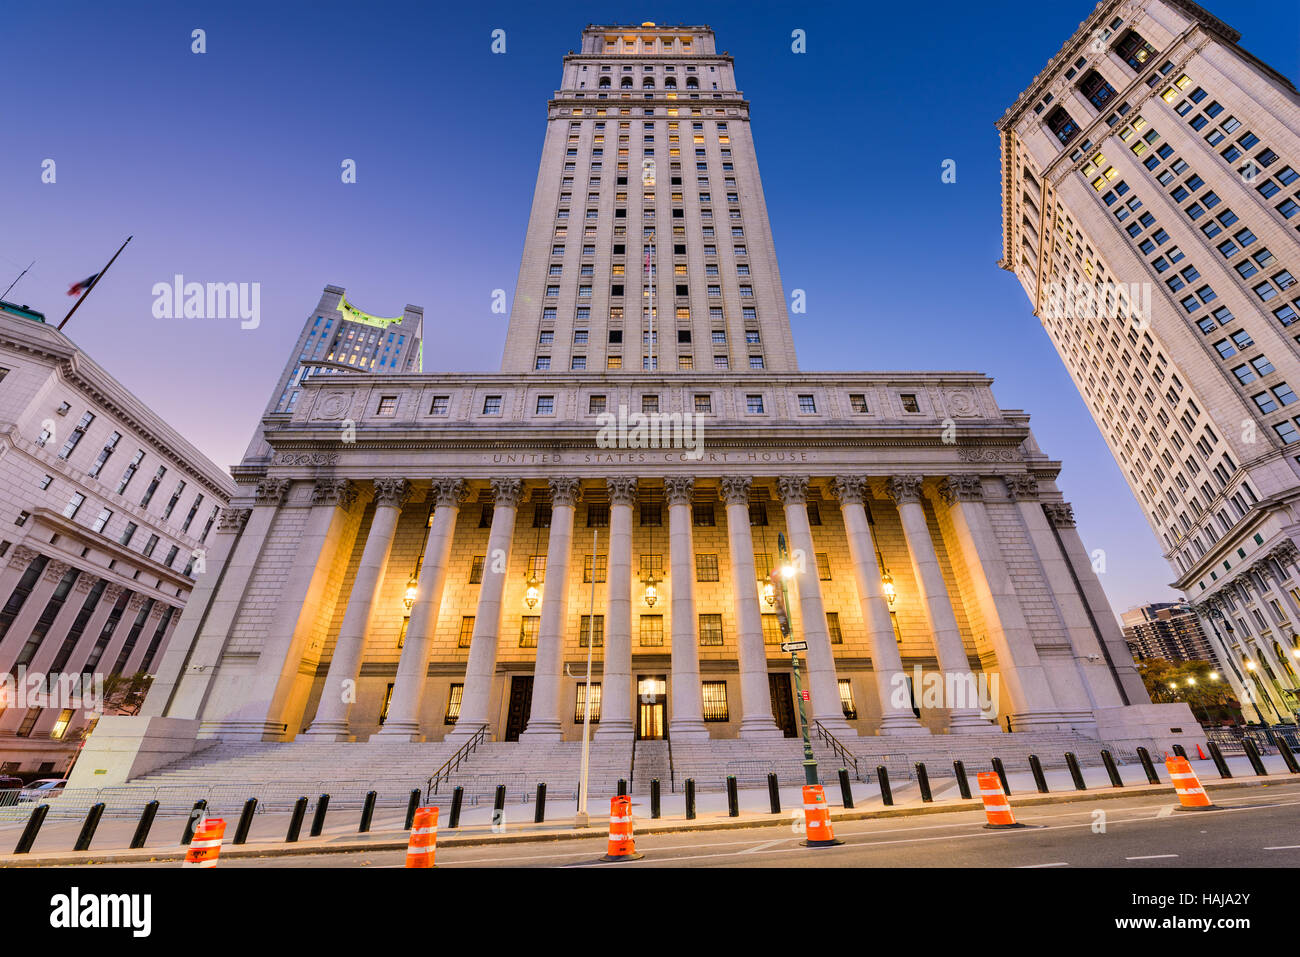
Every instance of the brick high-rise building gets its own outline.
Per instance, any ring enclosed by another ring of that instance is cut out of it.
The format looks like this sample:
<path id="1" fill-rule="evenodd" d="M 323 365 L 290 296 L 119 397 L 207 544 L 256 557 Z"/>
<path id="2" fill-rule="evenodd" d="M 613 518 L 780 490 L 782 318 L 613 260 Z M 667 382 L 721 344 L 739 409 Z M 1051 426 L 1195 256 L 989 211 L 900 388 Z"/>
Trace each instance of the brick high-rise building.
<path id="1" fill-rule="evenodd" d="M 1292 667 L 1300 618 L 1300 569 L 1296 565 L 1300 490 L 1300 345 L 1300 97 L 1287 79 L 1239 45 L 1237 32 L 1189 0 L 1104 0 L 1000 119 L 1003 168 L 1003 268 L 1015 274 L 1085 401 L 1164 549 L 1180 588 L 1194 604 L 1223 668 L 1250 716 L 1274 720 L 1296 711 Z M 1245 692 L 1249 673 L 1276 675 L 1261 696 Z"/>
<path id="2" fill-rule="evenodd" d="M 1211 662 L 1216 659 L 1198 618 L 1187 604 L 1167 602 L 1144 605 L 1125 612 L 1121 615 L 1124 636 L 1136 660 L 1161 659 L 1173 662 L 1198 660 Z"/>

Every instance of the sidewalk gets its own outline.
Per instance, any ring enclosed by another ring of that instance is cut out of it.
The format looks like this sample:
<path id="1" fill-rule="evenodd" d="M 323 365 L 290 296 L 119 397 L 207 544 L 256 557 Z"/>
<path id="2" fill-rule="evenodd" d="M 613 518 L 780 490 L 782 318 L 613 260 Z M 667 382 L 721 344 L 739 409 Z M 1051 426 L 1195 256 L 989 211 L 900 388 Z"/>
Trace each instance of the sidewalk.
<path id="1" fill-rule="evenodd" d="M 330 811 L 321 836 L 308 837 L 313 807 L 305 818 L 298 843 L 284 842 L 291 815 L 285 812 L 256 814 L 246 845 L 231 845 L 240 809 L 231 814 L 219 808 L 228 823 L 221 856 L 303 855 L 324 852 L 397 850 L 407 846 L 403 811 L 377 810 L 370 833 L 358 834 L 358 810 Z M 81 821 L 46 821 L 30 855 L 0 854 L 0 867 L 113 863 L 184 859 L 185 849 L 179 842 L 186 821 L 185 814 L 159 815 L 144 849 L 128 849 L 136 824 L 135 818 L 103 819 L 88 853 L 70 852 L 81 826 Z M 589 804 L 590 824 L 585 828 L 575 828 L 573 801 L 547 802 L 545 822 L 535 824 L 533 804 L 508 795 L 502 820 L 494 824 L 492 807 L 465 808 L 458 827 L 451 830 L 445 810 L 439 815 L 439 847 L 566 840 L 607 836 L 608 798 L 593 796 Z M 789 826 L 803 819 L 801 786 L 780 788 L 781 814 L 771 814 L 767 788 L 748 788 L 738 791 L 739 817 L 728 817 L 726 792 L 699 793 L 695 820 L 685 819 L 685 799 L 681 791 L 662 794 L 660 819 L 651 819 L 648 795 L 633 795 L 633 813 L 637 835 L 764 826 Z M 1013 807 L 1163 794 L 1174 804 L 1177 798 L 1164 767 L 1156 767 L 1163 783 L 1149 786 L 1139 764 L 1119 768 L 1125 788 L 1112 788 L 1104 768 L 1083 768 L 1087 791 L 1077 791 L 1066 769 L 1045 772 L 1050 794 L 1038 794 L 1030 772 L 1008 773 Z M 981 808 L 974 773 L 969 775 L 973 800 L 961 799 L 954 777 L 931 778 L 934 803 L 921 803 L 917 782 L 900 782 L 892 787 L 894 807 L 884 805 L 877 784 L 853 783 L 854 810 L 844 809 L 838 784 L 824 788 L 833 820 L 845 821 Z M 1220 780 L 1212 761 L 1190 762 L 1207 791 L 1300 781 L 1300 777 L 1288 774 L 1280 756 L 1264 757 L 1269 777 L 1255 777 L 1245 757 L 1227 759 L 1234 779 Z M 0 824 L 0 847 L 13 848 L 26 821 Z"/>

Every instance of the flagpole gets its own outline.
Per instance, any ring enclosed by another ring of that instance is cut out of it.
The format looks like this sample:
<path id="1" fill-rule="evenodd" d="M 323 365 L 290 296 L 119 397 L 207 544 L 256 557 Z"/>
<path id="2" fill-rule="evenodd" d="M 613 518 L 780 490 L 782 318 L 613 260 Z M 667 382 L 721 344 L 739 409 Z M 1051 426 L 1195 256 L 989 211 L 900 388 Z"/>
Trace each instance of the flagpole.
<path id="1" fill-rule="evenodd" d="M 56 328 L 61 331 L 73 314 L 81 304 L 89 293 L 99 282 L 125 247 L 131 240 L 134 236 L 128 236 L 128 238 L 110 260 L 104 268 L 87 287 L 81 296 Z"/>
<path id="2" fill-rule="evenodd" d="M 4 294 L 0 294 L 0 299 L 2 299 L 9 294 L 12 289 L 30 269 L 34 265 L 35 261 L 34 259 L 31 264 L 20 273 L 18 277 L 14 280 L 6 290 Z"/>

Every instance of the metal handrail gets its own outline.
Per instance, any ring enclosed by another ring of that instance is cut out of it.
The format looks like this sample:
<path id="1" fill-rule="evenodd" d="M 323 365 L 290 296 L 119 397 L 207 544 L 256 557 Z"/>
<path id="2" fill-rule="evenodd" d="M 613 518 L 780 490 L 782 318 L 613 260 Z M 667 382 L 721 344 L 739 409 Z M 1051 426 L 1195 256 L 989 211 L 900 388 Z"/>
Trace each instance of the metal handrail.
<path id="1" fill-rule="evenodd" d="M 479 745 L 484 742 L 489 725 L 485 722 L 426 782 L 425 800 L 436 793 L 439 786 L 450 778 L 451 773 L 458 770 L 460 763 L 476 750 Z"/>
<path id="2" fill-rule="evenodd" d="M 675 774 L 670 735 L 667 728 L 665 728 L 664 738 L 667 743 L 667 748 L 669 760 L 670 772 L 670 791 L 675 794 Z"/>
<path id="3" fill-rule="evenodd" d="M 637 737 L 634 731 L 632 740 L 631 757 L 628 780 L 630 785 L 634 782 L 635 764 Z"/>
<path id="4" fill-rule="evenodd" d="M 857 758 L 849 752 L 841 742 L 818 720 L 814 719 L 814 725 L 818 734 L 837 756 L 847 766 L 851 765 L 856 779 L 860 781 L 862 780 Z"/>

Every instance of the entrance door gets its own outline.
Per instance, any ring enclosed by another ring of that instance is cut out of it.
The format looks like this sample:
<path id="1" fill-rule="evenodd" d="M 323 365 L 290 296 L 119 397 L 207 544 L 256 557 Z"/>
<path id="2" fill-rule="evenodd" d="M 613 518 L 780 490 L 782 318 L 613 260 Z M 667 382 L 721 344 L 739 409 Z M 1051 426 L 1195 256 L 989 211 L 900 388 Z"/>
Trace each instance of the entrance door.
<path id="1" fill-rule="evenodd" d="M 512 676 L 506 731 L 504 741 L 517 741 L 525 728 L 530 712 L 534 677 L 530 676 Z"/>
<path id="2" fill-rule="evenodd" d="M 798 733 L 793 705 L 791 675 L 787 673 L 769 673 L 769 685 L 772 711 L 776 723 L 786 737 L 797 737 Z"/>
<path id="3" fill-rule="evenodd" d="M 666 708 L 667 700 L 665 675 L 639 675 L 638 680 L 638 709 L 637 738 L 643 740 L 656 740 L 664 738 L 667 725 L 666 720 Z"/>

